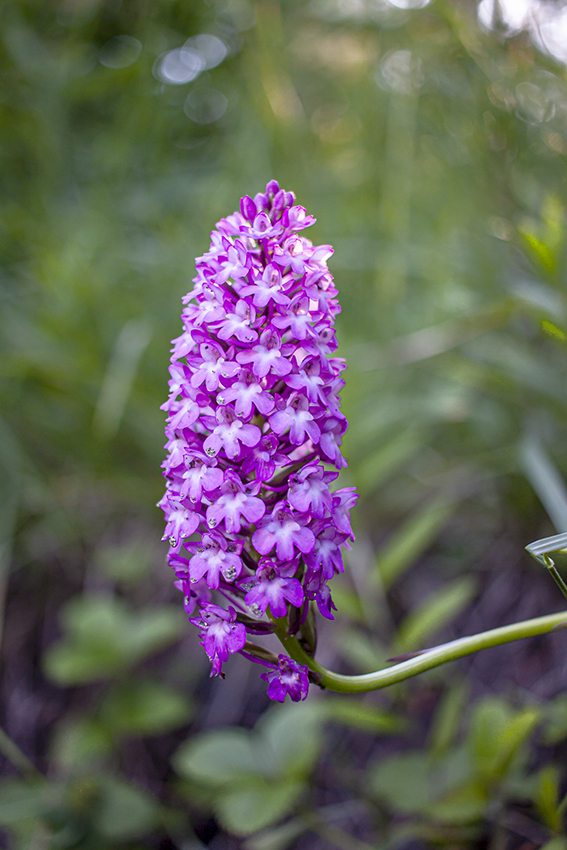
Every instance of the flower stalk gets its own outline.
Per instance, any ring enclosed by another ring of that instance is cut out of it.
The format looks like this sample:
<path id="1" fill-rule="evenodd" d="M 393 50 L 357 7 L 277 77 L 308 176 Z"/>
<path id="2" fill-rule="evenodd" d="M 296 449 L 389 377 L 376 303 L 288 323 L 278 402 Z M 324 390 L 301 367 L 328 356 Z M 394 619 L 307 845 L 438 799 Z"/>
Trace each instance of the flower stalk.
<path id="1" fill-rule="evenodd" d="M 394 685 L 448 662 L 456 660 L 479 651 L 521 639 L 545 634 L 567 627 L 567 610 L 557 613 L 519 622 L 455 640 L 438 646 L 415 653 L 409 658 L 391 667 L 371 673 L 351 676 L 334 673 L 324 668 L 308 655 L 295 637 L 287 635 L 281 626 L 276 626 L 275 631 L 286 651 L 295 661 L 308 667 L 312 676 L 312 681 L 327 689 L 342 693 L 363 693 Z"/>

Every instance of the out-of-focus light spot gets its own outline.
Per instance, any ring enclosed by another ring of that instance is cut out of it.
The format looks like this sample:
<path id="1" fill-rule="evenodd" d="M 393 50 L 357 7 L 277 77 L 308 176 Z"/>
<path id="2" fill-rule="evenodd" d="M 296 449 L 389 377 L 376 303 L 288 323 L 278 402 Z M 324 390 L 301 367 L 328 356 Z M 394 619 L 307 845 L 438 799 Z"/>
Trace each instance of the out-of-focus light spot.
<path id="1" fill-rule="evenodd" d="M 482 0 L 478 7 L 478 18 L 481 25 L 490 30 L 498 25 L 503 26 L 509 36 L 514 35 L 524 29 L 528 30 L 533 41 L 538 48 L 551 55 L 559 61 L 567 65 L 567 6 L 550 0 Z"/>
<path id="2" fill-rule="evenodd" d="M 347 19 L 354 20 L 358 22 L 374 21 L 380 23 L 390 20 L 394 16 L 398 14 L 395 10 L 396 6 L 388 0 L 312 0 L 309 4 L 309 10 L 315 17 L 335 21 Z"/>
<path id="3" fill-rule="evenodd" d="M 189 38 L 182 47 L 171 50 L 159 57 L 154 66 L 154 75 L 162 82 L 175 85 L 181 85 L 195 80 L 202 71 L 209 70 L 220 64 L 228 54 L 228 45 L 221 39 L 216 36 L 208 34 L 199 34 Z"/>
<path id="4" fill-rule="evenodd" d="M 137 39 L 128 35 L 121 35 L 112 38 L 105 43 L 100 51 L 99 60 L 102 65 L 111 69 L 120 69 L 128 67 L 136 61 L 140 55 L 142 48 L 141 42 Z"/>
<path id="5" fill-rule="evenodd" d="M 198 87 L 189 93 L 184 105 L 184 112 L 190 119 L 200 124 L 210 124 L 220 119 L 225 113 L 228 106 L 228 100 L 223 93 L 211 87 Z"/>
<path id="6" fill-rule="evenodd" d="M 219 9 L 219 16 L 221 20 L 228 21 L 237 31 L 242 32 L 247 30 L 254 26 L 256 22 L 256 16 L 255 11 L 251 4 L 245 0 L 228 0 L 223 4 L 223 8 Z"/>
<path id="7" fill-rule="evenodd" d="M 413 94 L 424 80 L 420 61 L 414 58 L 409 50 L 399 50 L 388 53 L 381 62 L 379 69 L 375 76 L 375 80 L 381 88 L 392 90 L 401 94 Z"/>
<path id="8" fill-rule="evenodd" d="M 517 106 L 516 112 L 518 116 L 529 123 L 536 124 L 549 120 L 555 115 L 555 104 L 549 100 L 543 90 L 538 86 L 529 82 L 522 82 L 517 85 L 515 90 Z"/>
<path id="9" fill-rule="evenodd" d="M 180 85 L 193 81 L 204 69 L 204 62 L 202 56 L 194 50 L 183 47 L 171 50 L 159 57 L 154 66 L 154 75 L 162 82 L 175 85 Z"/>
<path id="10" fill-rule="evenodd" d="M 377 57 L 376 44 L 363 38 L 360 33 L 339 31 L 325 33 L 321 33 L 318 29 L 307 27 L 291 42 L 290 49 L 300 61 L 306 65 L 314 67 L 322 67 L 333 73 L 366 76 L 370 65 L 374 63 Z"/>
<path id="11" fill-rule="evenodd" d="M 414 9 L 420 9 L 426 7 L 432 0 L 388 0 L 389 4 L 397 8 L 405 10 Z"/>
<path id="12" fill-rule="evenodd" d="M 505 26 L 511 35 L 523 29 L 528 23 L 533 6 L 533 0 L 482 0 L 478 8 L 478 18 L 480 23 L 487 29 L 491 29 L 499 22 Z"/>
<path id="13" fill-rule="evenodd" d="M 224 41 L 216 36 L 208 34 L 199 34 L 188 39 L 182 49 L 193 51 L 199 55 L 203 62 L 203 70 L 209 70 L 219 65 L 227 55 L 228 49 Z"/>
<path id="14" fill-rule="evenodd" d="M 563 63 L 567 64 L 567 6 L 560 7 L 552 3 L 541 3 L 535 24 L 530 28 L 532 37 L 536 45 Z"/>

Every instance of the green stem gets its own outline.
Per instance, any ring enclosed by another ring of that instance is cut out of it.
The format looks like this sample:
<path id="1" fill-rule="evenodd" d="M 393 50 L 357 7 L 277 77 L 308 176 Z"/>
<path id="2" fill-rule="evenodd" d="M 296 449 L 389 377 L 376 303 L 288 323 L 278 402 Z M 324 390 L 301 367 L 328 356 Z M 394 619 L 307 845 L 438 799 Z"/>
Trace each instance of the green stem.
<path id="1" fill-rule="evenodd" d="M 548 633 L 554 630 L 567 627 L 567 611 L 561 612 L 516 623 L 466 637 L 423 651 L 416 656 L 388 668 L 368 674 L 352 676 L 333 673 L 325 669 L 305 652 L 295 637 L 287 635 L 281 621 L 275 624 L 275 633 L 290 656 L 299 663 L 306 665 L 315 675 L 316 680 L 324 687 L 333 691 L 347 693 L 367 692 L 399 683 L 409 678 L 443 664 L 484 649 L 525 638 Z"/>
<path id="2" fill-rule="evenodd" d="M 34 780 L 42 777 L 42 774 L 6 733 L 3 729 L 0 728 L 0 751 L 9 762 L 21 773 L 28 778 Z"/>
<path id="3" fill-rule="evenodd" d="M 552 562 L 552 565 L 547 567 L 550 573 L 554 579 L 556 583 L 560 589 L 564 597 L 567 599 L 567 586 Z"/>

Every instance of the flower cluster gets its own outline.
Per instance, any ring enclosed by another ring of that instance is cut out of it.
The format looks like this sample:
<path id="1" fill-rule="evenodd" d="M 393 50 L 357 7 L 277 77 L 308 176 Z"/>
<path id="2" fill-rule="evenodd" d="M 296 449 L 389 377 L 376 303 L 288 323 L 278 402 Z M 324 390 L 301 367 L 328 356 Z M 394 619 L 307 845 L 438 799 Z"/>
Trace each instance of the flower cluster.
<path id="1" fill-rule="evenodd" d="M 326 263 L 333 249 L 326 245 L 316 247 L 299 233 L 316 221 L 272 180 L 264 193 L 242 199 L 240 210 L 217 223 L 208 252 L 198 259 L 193 289 L 183 300 L 183 333 L 173 342 L 166 427 L 165 495 L 159 504 L 165 512 L 169 557 L 191 622 L 200 629 L 201 643 L 212 664 L 212 675 L 222 675 L 222 664 L 236 651 L 270 668 L 265 674 L 270 698 L 282 701 L 288 693 L 293 701 L 306 698 L 309 670 L 286 655 L 277 655 L 249 640 L 251 635 L 268 635 L 277 629 L 296 635 L 307 652 L 314 652 L 312 604 L 324 617 L 332 619 L 334 607 L 327 582 L 343 569 L 341 549 L 353 537 L 348 514 L 357 497 L 353 488 L 329 489 L 345 462 L 339 447 L 348 424 L 338 403 L 345 361 L 335 356 L 334 318 L 340 310 L 336 289 Z"/>

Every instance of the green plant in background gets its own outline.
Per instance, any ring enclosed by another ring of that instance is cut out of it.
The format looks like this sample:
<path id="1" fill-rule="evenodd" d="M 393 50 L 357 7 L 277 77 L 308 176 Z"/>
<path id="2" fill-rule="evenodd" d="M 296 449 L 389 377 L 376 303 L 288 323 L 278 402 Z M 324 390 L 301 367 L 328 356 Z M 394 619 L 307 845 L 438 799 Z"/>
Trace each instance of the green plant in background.
<path id="1" fill-rule="evenodd" d="M 341 294 L 340 352 L 350 363 L 342 404 L 352 424 L 345 450 L 351 464 L 343 482 L 363 493 L 349 572 L 334 597 L 341 614 L 332 633 L 322 634 L 325 667 L 361 673 L 380 668 L 388 657 L 558 608 L 544 576 L 519 557 L 527 542 L 565 531 L 565 462 L 565 69 L 526 32 L 478 21 L 477 4 L 434 1 L 415 10 L 386 3 L 279 3 L 55 4 L 16 0 L 2 4 L 0 35 L 2 162 L 0 269 L 2 356 L 0 455 L 2 599 L 6 598 L 3 640 L 3 727 L 48 779 L 4 779 L 0 816 L 12 847 L 233 848 L 243 843 L 220 823 L 221 792 L 168 758 L 227 724 L 252 730 L 266 705 L 238 667 L 216 691 L 189 645 L 174 643 L 176 614 L 157 638 L 121 634 L 134 615 L 151 633 L 173 598 L 153 544 L 160 520 L 151 507 L 159 499 L 164 359 L 207 222 L 216 221 L 237 197 L 276 174 L 318 218 L 316 238 L 334 244 L 333 273 Z M 562 632 L 464 660 L 469 691 L 454 680 L 454 664 L 361 700 L 361 708 L 405 720 L 402 728 L 316 722 L 322 744 L 311 762 L 274 769 L 272 785 L 298 782 L 305 791 L 273 813 L 274 822 L 245 840 L 252 847 L 452 847 L 563 845 L 565 713 Z M 57 657 L 105 665 L 74 631 L 58 627 L 60 608 L 90 609 L 103 598 L 117 646 L 95 635 L 109 672 L 86 684 L 51 685 L 41 674 Z M 213 34 L 228 46 L 224 61 L 182 84 L 157 78 L 163 57 L 199 34 Z M 490 738 L 478 755 L 478 729 L 500 728 L 505 752 Z M 401 774 L 414 780 L 410 812 L 393 777 Z M 102 566 L 110 550 L 135 553 L 114 571 Z M 109 832 L 109 800 L 120 804 Z"/>

